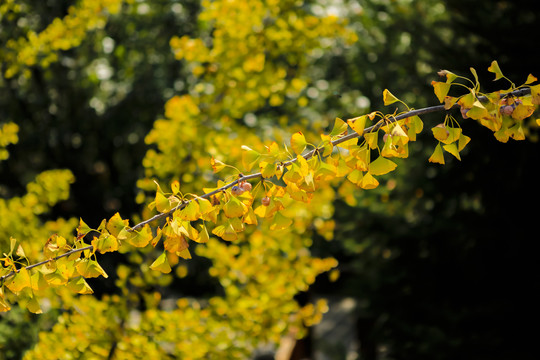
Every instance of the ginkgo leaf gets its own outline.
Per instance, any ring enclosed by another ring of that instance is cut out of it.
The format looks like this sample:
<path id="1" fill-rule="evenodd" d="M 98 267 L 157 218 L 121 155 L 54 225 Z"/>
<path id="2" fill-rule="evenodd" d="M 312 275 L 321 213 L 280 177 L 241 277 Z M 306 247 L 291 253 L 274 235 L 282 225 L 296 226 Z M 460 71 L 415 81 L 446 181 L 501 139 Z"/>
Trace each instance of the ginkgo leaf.
<path id="1" fill-rule="evenodd" d="M 434 88 L 434 92 L 441 104 L 442 103 L 443 103 L 450 89 L 451 85 L 451 84 L 446 82 L 442 82 L 432 81 L 431 84 Z"/>
<path id="2" fill-rule="evenodd" d="M 177 180 L 173 180 L 171 183 L 171 190 L 174 195 L 178 194 L 180 191 L 180 182 Z"/>
<path id="3" fill-rule="evenodd" d="M 360 182 L 360 187 L 367 190 L 376 188 L 379 184 L 379 182 L 374 178 L 370 172 L 366 172 L 368 173 L 365 173 L 361 181 Z"/>
<path id="4" fill-rule="evenodd" d="M 396 97 L 387 89 L 386 88 L 383 92 L 383 99 L 384 105 L 389 105 L 396 102 L 401 101 Z"/>
<path id="5" fill-rule="evenodd" d="M 150 228 L 148 224 L 145 224 L 142 229 L 138 230 L 134 230 L 128 238 L 128 242 L 132 245 L 136 247 L 143 247 L 147 246 L 149 242 L 153 239 L 153 236 Z"/>
<path id="6" fill-rule="evenodd" d="M 367 114 L 362 116 L 357 117 L 347 120 L 347 124 L 357 133 L 361 136 L 364 132 L 366 121 L 368 118 Z"/>
<path id="7" fill-rule="evenodd" d="M 209 241 L 209 234 L 207 229 L 205 225 L 204 224 L 200 224 L 201 229 L 199 231 L 199 236 L 197 240 L 196 241 L 200 243 L 205 243 Z M 252 212 L 251 208 L 250 209 Z"/>
<path id="8" fill-rule="evenodd" d="M 534 113 L 535 109 L 535 106 L 533 106 L 522 104 L 518 104 L 511 114 L 511 117 L 515 120 L 519 121 L 524 119 L 530 116 Z"/>
<path id="9" fill-rule="evenodd" d="M 364 138 L 366 141 L 366 142 L 370 149 L 376 149 L 378 146 L 378 136 L 379 138 L 378 132 L 370 132 L 365 134 L 364 133 Z"/>
<path id="10" fill-rule="evenodd" d="M 224 169 L 227 165 L 223 163 L 223 162 L 212 157 L 211 160 L 211 165 L 214 173 L 217 173 Z"/>
<path id="11" fill-rule="evenodd" d="M 83 218 L 80 218 L 79 225 L 77 228 L 77 238 L 81 238 L 85 236 L 86 234 L 92 230 L 82 219 Z"/>
<path id="12" fill-rule="evenodd" d="M 431 129 L 434 136 L 436 140 L 442 141 L 446 140 L 449 136 L 449 131 L 447 127 L 443 124 L 438 124 L 438 125 L 434 127 Z"/>
<path id="13" fill-rule="evenodd" d="M 92 288 L 91 288 L 82 276 L 79 276 L 69 281 L 66 286 L 72 291 L 75 293 L 82 294 L 92 294 L 93 292 Z"/>
<path id="14" fill-rule="evenodd" d="M 444 106 L 445 110 L 449 110 L 450 109 L 456 104 L 459 99 L 458 97 L 445 96 L 444 101 Z"/>
<path id="15" fill-rule="evenodd" d="M 336 136 L 342 134 L 347 131 L 347 123 L 341 119 L 340 118 L 336 118 L 332 130 L 329 135 L 332 136 Z"/>
<path id="16" fill-rule="evenodd" d="M 273 230 L 280 230 L 288 228 L 292 223 L 292 219 L 285 217 L 281 212 L 277 212 L 275 215 L 271 225 L 270 224 L 270 229 Z"/>
<path id="17" fill-rule="evenodd" d="M 526 84 L 528 85 L 529 84 L 536 82 L 538 79 L 534 76 L 531 74 L 529 74 L 525 83 Z"/>
<path id="18" fill-rule="evenodd" d="M 325 157 L 330 155 L 333 151 L 333 146 L 331 137 L 327 135 L 323 134 L 321 134 L 322 143 L 318 146 L 318 150 L 320 153 L 322 149 L 322 156 Z"/>
<path id="19" fill-rule="evenodd" d="M 522 123 L 521 122 L 516 124 L 509 129 L 508 129 L 510 133 L 510 137 L 511 137 L 515 140 L 525 140 L 525 136 L 524 131 L 522 125 Z"/>
<path id="20" fill-rule="evenodd" d="M 178 235 L 172 234 L 174 235 L 166 236 L 166 237 L 163 243 L 164 247 L 164 249 L 170 252 L 175 253 L 181 251 L 185 249 L 189 246 L 184 236 Z"/>
<path id="21" fill-rule="evenodd" d="M 381 156 L 379 156 L 379 157 L 369 164 L 369 173 L 376 176 L 379 175 L 383 175 L 394 170 L 397 166 L 397 164 L 390 160 Z"/>
<path id="22" fill-rule="evenodd" d="M 18 292 L 27 287 L 31 287 L 31 277 L 29 272 L 26 268 L 22 268 L 15 274 L 11 282 L 7 283 L 6 286 L 13 292 Z"/>
<path id="23" fill-rule="evenodd" d="M 229 221 L 228 221 L 223 224 L 216 227 L 212 230 L 212 233 L 220 237 L 224 240 L 229 241 L 233 241 L 237 239 L 237 234 L 236 232 Z"/>
<path id="24" fill-rule="evenodd" d="M 159 271 L 166 274 L 171 272 L 171 267 L 170 267 L 166 252 L 165 251 L 150 265 L 150 269 Z"/>
<path id="25" fill-rule="evenodd" d="M 178 252 L 176 252 L 176 255 L 183 258 L 184 259 L 188 260 L 192 258 L 189 249 L 185 248 L 187 249 L 182 250 Z"/>
<path id="26" fill-rule="evenodd" d="M 260 171 L 263 178 L 269 178 L 273 177 L 276 173 L 277 168 L 277 164 L 270 162 L 261 161 L 259 164 Z"/>
<path id="27" fill-rule="evenodd" d="M 99 251 L 100 253 L 113 252 L 118 250 L 119 244 L 116 238 L 110 234 L 106 233 L 103 233 L 98 237 L 95 236 L 91 243 L 93 247 L 94 251 Z"/>
<path id="28" fill-rule="evenodd" d="M 11 308 L 7 302 L 5 300 L 3 296 L 0 296 L 0 312 L 5 312 L 11 310 Z"/>
<path id="29" fill-rule="evenodd" d="M 445 150 L 451 154 L 459 160 L 461 160 L 457 145 L 455 144 L 457 143 L 452 143 L 444 145 L 443 146 L 444 150 Z"/>
<path id="30" fill-rule="evenodd" d="M 347 175 L 347 179 L 356 185 L 359 185 L 363 177 L 363 172 L 359 170 L 355 169 Z"/>
<path id="31" fill-rule="evenodd" d="M 478 120 L 489 116 L 489 112 L 480 101 L 476 100 L 472 105 L 472 107 L 467 111 L 466 115 L 471 118 L 474 119 Z"/>
<path id="32" fill-rule="evenodd" d="M 493 80 L 497 80 L 503 78 L 504 76 L 502 73 L 501 69 L 500 69 L 498 64 L 497 61 L 492 61 L 491 65 L 489 66 L 487 70 L 495 74 L 495 79 Z"/>
<path id="33" fill-rule="evenodd" d="M 117 237 L 124 228 L 128 226 L 129 222 L 129 220 L 123 220 L 118 212 L 112 216 L 109 220 L 106 226 L 107 230 L 109 231 L 111 235 Z"/>
<path id="34" fill-rule="evenodd" d="M 101 275 L 105 278 L 109 278 L 107 274 L 104 270 L 98 263 L 97 261 L 90 259 L 82 259 L 77 263 L 76 268 L 77 272 L 82 276 L 86 278 L 92 278 L 97 277 Z"/>
<path id="35" fill-rule="evenodd" d="M 436 163 L 445 164 L 444 159 L 444 157 L 442 149 L 440 142 L 435 148 L 434 152 L 432 154 L 428 160 L 429 162 Z"/>
<path id="36" fill-rule="evenodd" d="M 471 138 L 465 135 L 461 134 L 460 135 L 458 142 L 458 151 L 462 151 L 469 142 L 470 142 Z"/>
<path id="37" fill-rule="evenodd" d="M 307 143 L 307 142 L 302 132 L 298 132 L 294 133 L 291 138 L 291 147 L 295 154 L 300 155 L 301 155 L 304 150 L 305 150 Z"/>
<path id="38" fill-rule="evenodd" d="M 43 273 L 40 271 L 35 271 L 31 276 L 31 286 L 32 290 L 38 291 L 42 291 L 48 288 L 48 284 L 45 278 Z"/>
<path id="39" fill-rule="evenodd" d="M 192 200 L 183 208 L 175 212 L 175 216 L 177 216 L 181 219 L 185 221 L 194 221 L 198 220 L 201 216 L 200 208 L 198 202 L 194 200 Z"/>
<path id="40" fill-rule="evenodd" d="M 230 218 L 239 217 L 243 216 L 247 211 L 247 206 L 236 197 L 235 196 L 231 196 L 229 200 L 223 207 L 223 211 L 226 217 Z"/>
<path id="41" fill-rule="evenodd" d="M 462 129 L 458 127 L 451 127 L 447 126 L 445 127 L 448 132 L 448 136 L 444 140 L 440 140 L 445 144 L 449 144 L 458 141 L 461 135 L 462 131 Z"/>
<path id="42" fill-rule="evenodd" d="M 159 191 L 157 191 L 154 200 L 155 207 L 158 212 L 164 213 L 170 211 L 172 207 L 170 202 L 168 198 L 162 193 Z"/>
<path id="43" fill-rule="evenodd" d="M 241 149 L 243 150 L 242 153 L 242 163 L 244 167 L 248 171 L 250 171 L 253 167 L 259 160 L 261 156 L 262 155 L 258 152 L 248 147 L 249 146 L 242 145 Z"/>
<path id="44" fill-rule="evenodd" d="M 36 314 L 40 314 L 43 313 L 38 301 L 35 296 L 29 296 L 31 297 L 21 299 L 19 302 L 19 305 L 24 308 L 25 308 L 32 313 Z"/>
<path id="45" fill-rule="evenodd" d="M 258 221 L 254 211 L 252 207 L 249 207 L 247 212 L 243 217 L 243 222 L 250 225 L 257 225 L 258 223 Z"/>

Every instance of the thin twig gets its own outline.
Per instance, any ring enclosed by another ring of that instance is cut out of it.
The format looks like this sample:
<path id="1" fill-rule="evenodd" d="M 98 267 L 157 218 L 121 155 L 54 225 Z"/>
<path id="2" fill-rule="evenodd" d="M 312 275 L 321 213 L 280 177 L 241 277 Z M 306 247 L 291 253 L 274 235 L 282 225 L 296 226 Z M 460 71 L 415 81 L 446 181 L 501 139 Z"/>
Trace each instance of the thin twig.
<path id="1" fill-rule="evenodd" d="M 409 117 L 416 116 L 459 108 L 461 106 L 456 103 L 450 109 L 445 109 L 444 105 L 437 105 L 409 111 L 389 118 L 387 122 L 392 123 Z M 127 230 L 131 232 L 136 230 L 154 221 L 169 217 L 176 211 L 182 209 L 195 199 L 191 200 L 185 201 L 169 211 L 164 213 L 160 213 L 135 225 Z M 206 199 L 244 181 L 262 177 L 262 173 L 258 172 L 252 174 L 239 176 L 239 178 L 232 182 L 210 192 L 199 196 Z M 330 142 L 334 146 L 352 139 L 361 137 L 365 134 L 377 131 L 380 127 L 384 126 L 385 122 L 379 122 L 369 127 L 365 128 L 361 134 L 353 132 Z M 90 245 L 85 247 L 73 249 L 56 257 L 26 266 L 25 269 L 29 270 L 33 268 L 70 255 L 87 250 L 92 251 L 94 246 Z M 531 89 L 527 87 L 509 92 L 500 94 L 501 97 L 510 95 L 518 97 L 527 95 L 531 93 Z M 314 156 L 321 149 L 315 148 L 301 156 L 307 160 Z M 19 272 L 22 269 L 18 269 L 11 272 L 0 277 L 0 283 Z M 283 166 L 287 166 L 297 161 L 297 157 L 279 164 Z M 488 100 L 486 96 L 479 96 L 477 100 L 484 102 Z"/>

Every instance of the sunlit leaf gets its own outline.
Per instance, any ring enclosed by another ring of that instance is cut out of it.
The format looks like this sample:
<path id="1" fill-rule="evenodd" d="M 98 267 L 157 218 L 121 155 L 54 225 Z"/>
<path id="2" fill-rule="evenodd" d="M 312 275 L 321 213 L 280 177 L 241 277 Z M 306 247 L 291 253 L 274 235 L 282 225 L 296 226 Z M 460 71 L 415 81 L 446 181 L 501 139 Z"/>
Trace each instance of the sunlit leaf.
<path id="1" fill-rule="evenodd" d="M 223 162 L 212 157 L 211 160 L 211 165 L 214 173 L 217 173 L 224 169 L 227 166 Z"/>
<path id="2" fill-rule="evenodd" d="M 331 136 L 335 136 L 340 135 L 347 131 L 347 123 L 341 119 L 340 118 L 336 118 L 332 130 L 329 135 Z"/>
<path id="3" fill-rule="evenodd" d="M 31 279 L 30 272 L 25 268 L 21 268 L 14 276 L 11 282 L 7 283 L 6 285 L 10 290 L 14 292 L 18 292 L 27 287 L 31 287 Z"/>
<path id="4" fill-rule="evenodd" d="M 434 163 L 445 164 L 444 160 L 444 156 L 442 148 L 440 142 L 435 148 L 434 152 L 432 154 L 428 160 L 430 162 Z"/>
<path id="5" fill-rule="evenodd" d="M 128 226 L 129 222 L 129 220 L 123 220 L 118 212 L 112 216 L 109 220 L 106 227 L 110 234 L 116 237 L 117 237 L 124 228 Z"/>
<path id="6" fill-rule="evenodd" d="M 281 212 L 277 212 L 275 215 L 271 225 L 270 224 L 270 229 L 273 230 L 280 230 L 288 228 L 292 223 L 292 219 L 288 218 L 281 214 Z"/>
<path id="7" fill-rule="evenodd" d="M 396 97 L 387 89 L 386 88 L 383 92 L 383 97 L 384 105 L 389 105 L 396 102 L 401 101 Z"/>
<path id="8" fill-rule="evenodd" d="M 258 152 L 248 147 L 249 146 L 242 145 L 242 162 L 243 166 L 247 171 L 251 171 L 251 170 L 255 164 L 260 160 L 261 154 Z"/>
<path id="9" fill-rule="evenodd" d="M 148 245 L 148 244 L 153 238 L 152 232 L 148 224 L 145 224 L 142 229 L 138 230 L 134 230 L 131 235 L 131 236 L 128 237 L 128 242 L 132 245 L 136 247 L 144 247 Z"/>
<path id="10" fill-rule="evenodd" d="M 369 173 L 376 176 L 379 175 L 383 175 L 394 170 L 397 166 L 397 164 L 390 160 L 381 156 L 379 156 L 379 157 L 369 164 Z"/>
<path id="11" fill-rule="evenodd" d="M 379 182 L 374 178 L 370 172 L 366 172 L 368 173 L 365 173 L 362 179 L 359 184 L 362 188 L 367 190 L 376 188 L 379 184 Z"/>
<path id="12" fill-rule="evenodd" d="M 305 150 L 307 143 L 305 138 L 302 132 L 297 132 L 292 135 L 291 140 L 291 147 L 295 154 L 300 155 L 301 155 L 304 150 Z"/>
<path id="13" fill-rule="evenodd" d="M 367 114 L 362 116 L 357 117 L 347 120 L 347 123 L 357 134 L 362 135 L 364 132 L 365 125 L 368 118 Z"/>
<path id="14" fill-rule="evenodd" d="M 92 294 L 93 292 L 92 288 L 91 288 L 82 276 L 81 277 L 77 277 L 69 281 L 66 286 L 72 291 L 75 293 L 82 294 Z"/>
<path id="15" fill-rule="evenodd" d="M 166 252 L 164 252 L 150 265 L 150 269 L 159 271 L 166 274 L 171 272 L 171 267 L 170 267 Z"/>
<path id="16" fill-rule="evenodd" d="M 82 259 L 77 263 L 76 268 L 77 272 L 82 276 L 86 278 L 92 278 L 97 277 L 101 275 L 105 278 L 108 278 L 108 275 L 98 263 L 97 261 L 90 259 Z"/>

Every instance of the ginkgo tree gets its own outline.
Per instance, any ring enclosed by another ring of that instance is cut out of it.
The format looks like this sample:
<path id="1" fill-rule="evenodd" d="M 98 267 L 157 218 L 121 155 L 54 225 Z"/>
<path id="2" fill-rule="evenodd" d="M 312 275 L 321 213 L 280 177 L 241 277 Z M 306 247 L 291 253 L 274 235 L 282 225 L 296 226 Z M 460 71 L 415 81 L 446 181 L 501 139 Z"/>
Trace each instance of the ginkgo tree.
<path id="1" fill-rule="evenodd" d="M 300 307 L 293 297 L 300 291 L 305 291 L 318 275 L 336 267 L 336 259 L 313 257 L 309 252 L 311 227 L 326 238 L 332 238 L 332 202 L 338 192 L 354 191 L 350 184 L 369 191 L 379 185 L 377 178 L 397 169 L 396 158 L 408 158 L 410 146 L 424 130 L 423 113 L 444 112 L 444 120 L 430 129 L 436 141 L 430 162 L 444 164 L 445 153 L 457 158 L 471 139 L 462 132 L 458 118 L 477 122 L 492 131 L 498 141 L 523 140 L 538 123 L 531 116 L 540 101 L 540 87 L 532 74 L 518 87 L 504 76 L 495 60 L 488 69 L 499 80 L 506 81 L 500 91 L 483 94 L 474 68 L 472 80 L 445 70 L 439 74 L 444 80 L 431 83 L 441 105 L 415 110 L 386 89 L 382 94 L 385 105 L 399 106 L 393 113 L 378 111 L 344 120 L 337 118 L 327 133 L 291 126 L 271 129 L 267 140 L 237 124 L 236 119 L 263 106 L 278 106 L 287 98 L 295 99 L 300 107 L 304 101 L 300 94 L 308 82 L 304 75 L 309 51 L 322 46 L 320 38 L 337 36 L 352 43 L 356 36 L 335 17 L 319 18 L 303 12 L 291 1 L 244 2 L 240 1 L 205 2 L 200 18 L 212 31 L 200 38 L 171 38 L 171 46 L 178 59 L 187 61 L 196 80 L 192 93 L 171 98 L 166 105 L 164 119 L 157 120 L 145 141 L 153 147 L 143 161 L 146 171 L 138 201 L 148 203 L 141 220 L 133 223 L 118 213 L 92 227 L 80 218 L 73 237 L 61 232 L 29 245 L 12 236 L 2 258 L 0 308 L 8 312 L 13 301 L 35 313 L 42 312 L 42 298 L 77 311 L 64 314 L 50 333 L 42 333 L 37 347 L 27 354 L 28 358 L 67 357 L 78 352 L 91 357 L 130 357 L 235 358 L 247 355 L 261 342 L 279 343 L 280 337 L 292 332 L 301 337 L 305 327 L 317 322 L 326 308 L 324 301 Z M 184 260 L 192 258 L 194 248 L 197 255 L 213 260 L 209 273 L 218 279 L 225 293 L 207 300 L 181 298 L 172 310 L 163 309 L 160 292 L 143 290 L 170 281 L 173 272 L 182 277 Z M 98 262 L 101 253 L 122 252 L 139 267 L 118 266 L 116 279 L 123 296 L 113 295 L 99 300 L 86 296 L 93 291 L 85 279 L 108 275 Z M 0 146 L 16 143 L 16 125 L 10 123 L 2 128 Z M 33 61 L 17 65 L 14 59 L 5 76 L 13 76 Z M 129 310 L 144 303 L 137 322 L 130 315 Z M 255 31 L 243 35 L 235 24 L 247 24 Z M 50 26 L 72 26 L 71 16 Z M 78 45 L 74 42 L 49 47 L 53 50 Z M 91 330 L 95 322 L 104 325 L 100 332 Z M 47 39 L 47 29 L 40 38 Z"/>

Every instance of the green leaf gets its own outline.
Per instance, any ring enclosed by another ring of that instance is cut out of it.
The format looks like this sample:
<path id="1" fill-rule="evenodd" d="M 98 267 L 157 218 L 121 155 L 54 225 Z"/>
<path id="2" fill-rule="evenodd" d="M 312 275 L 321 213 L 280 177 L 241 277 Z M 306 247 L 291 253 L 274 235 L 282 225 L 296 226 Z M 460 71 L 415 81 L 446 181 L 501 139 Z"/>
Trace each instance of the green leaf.
<path id="1" fill-rule="evenodd" d="M 504 78 L 504 76 L 501 71 L 497 62 L 498 61 L 492 61 L 492 62 L 489 68 L 488 67 L 488 71 L 494 73 L 495 75 L 495 79 L 493 80 L 497 80 L 503 78 Z"/>

